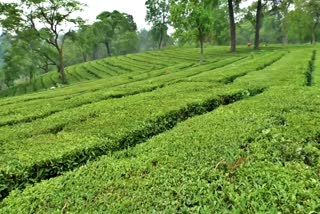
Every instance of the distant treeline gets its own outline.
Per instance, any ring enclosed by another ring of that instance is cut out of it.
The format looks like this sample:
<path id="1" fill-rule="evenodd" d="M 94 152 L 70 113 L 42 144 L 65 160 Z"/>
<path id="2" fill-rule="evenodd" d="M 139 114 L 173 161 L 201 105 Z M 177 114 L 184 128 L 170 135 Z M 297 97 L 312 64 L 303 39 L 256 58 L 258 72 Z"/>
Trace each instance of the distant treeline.
<path id="1" fill-rule="evenodd" d="M 73 13 L 86 7 L 76 0 L 20 0 L 19 3 L 0 3 L 0 25 L 4 32 L 1 38 L 0 49 L 0 87 L 10 87 L 22 81 L 31 81 L 37 76 L 50 71 L 58 71 L 62 83 L 66 85 L 65 67 L 71 65 L 102 58 L 162 48 L 169 46 L 190 45 L 200 47 L 200 63 L 205 59 L 204 44 L 219 45 L 229 45 L 234 53 L 238 44 L 246 44 L 260 50 L 260 44 L 267 45 L 271 43 L 284 44 L 310 43 L 315 44 L 320 34 L 319 28 L 320 22 L 320 2 L 316 0 L 254 0 L 251 5 L 244 7 L 245 0 L 146 0 L 145 4 L 147 12 L 146 21 L 152 26 L 150 30 L 138 30 L 132 15 L 116 11 L 109 12 L 105 11 L 98 15 L 94 23 L 88 24 L 81 18 L 72 18 Z M 169 34 L 169 29 L 173 29 L 173 33 Z"/>

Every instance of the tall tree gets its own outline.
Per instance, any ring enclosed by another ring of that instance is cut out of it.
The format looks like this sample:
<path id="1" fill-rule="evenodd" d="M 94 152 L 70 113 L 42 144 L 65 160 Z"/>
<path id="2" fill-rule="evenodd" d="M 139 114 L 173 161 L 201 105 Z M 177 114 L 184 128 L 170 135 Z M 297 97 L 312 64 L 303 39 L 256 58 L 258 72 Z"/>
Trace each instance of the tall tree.
<path id="1" fill-rule="evenodd" d="M 133 16 L 125 13 L 119 13 L 121 12 L 114 10 L 116 11 L 110 12 L 106 11 L 101 13 L 97 16 L 98 22 L 94 23 L 95 28 L 95 32 L 99 35 L 100 35 L 101 40 L 105 45 L 107 49 L 108 55 L 108 56 L 112 56 L 112 43 L 115 38 L 115 36 L 128 31 L 131 32 L 136 32 L 137 28 L 136 24 L 134 21 Z"/>
<path id="2" fill-rule="evenodd" d="M 169 23 L 169 13 L 170 9 L 168 0 L 147 0 L 145 4 L 147 8 L 147 12 L 146 19 L 147 22 L 152 24 L 153 31 L 157 33 L 159 35 L 154 38 L 158 38 L 159 43 L 158 48 L 160 49 L 162 48 L 164 44 L 164 40 L 167 36 L 168 27 Z"/>
<path id="3" fill-rule="evenodd" d="M 10 35 L 4 34 L 0 36 L 0 90 L 7 87 L 8 86 L 6 83 L 6 73 L 4 68 L 6 67 L 6 63 L 5 62 L 7 58 L 6 57 L 7 52 L 11 47 L 10 39 Z"/>
<path id="4" fill-rule="evenodd" d="M 312 19 L 312 27 L 311 31 L 312 35 L 312 44 L 316 44 L 317 39 L 316 36 L 317 30 L 320 23 L 320 1 L 318 0 L 307 0 L 305 3 L 304 8 L 305 6 L 306 10 L 311 17 Z"/>
<path id="5" fill-rule="evenodd" d="M 171 2 L 170 14 L 171 14 L 170 18 L 176 30 L 176 35 L 181 36 L 186 35 L 190 35 L 195 38 L 198 42 L 200 46 L 200 63 L 203 63 L 204 59 L 204 43 L 206 38 L 210 33 L 212 31 L 213 19 L 212 7 L 209 6 L 212 4 L 212 1 L 198 0 L 178 0 Z"/>
<path id="6" fill-rule="evenodd" d="M 12 43 L 17 45 L 18 44 L 25 52 L 27 56 L 28 54 L 33 57 L 27 57 L 30 61 L 34 61 L 33 63 L 34 67 L 38 70 L 42 70 L 44 74 L 45 73 L 49 72 L 49 66 L 56 66 L 58 63 L 58 56 L 51 45 L 49 45 L 40 38 L 38 37 L 36 32 L 31 28 L 24 28 L 23 30 L 18 32 L 13 38 L 15 41 Z M 36 63 L 34 59 L 39 59 Z M 36 73 L 36 71 L 33 72 Z"/>
<path id="7" fill-rule="evenodd" d="M 256 10 L 255 29 L 255 37 L 254 48 L 257 50 L 261 49 L 260 48 L 260 31 L 262 27 L 263 17 L 263 11 L 266 6 L 271 6 L 271 10 L 266 12 L 271 13 L 269 12 L 274 10 L 281 2 L 286 1 L 284 0 L 258 0 L 257 3 Z"/>
<path id="8" fill-rule="evenodd" d="M 97 43 L 97 35 L 95 35 L 93 26 L 91 25 L 81 25 L 78 31 L 73 31 L 70 37 L 70 39 L 80 52 L 82 57 L 82 62 L 87 62 L 90 54 L 95 43 Z"/>
<path id="9" fill-rule="evenodd" d="M 262 0 L 258 0 L 257 5 L 256 14 L 255 31 L 255 38 L 254 47 L 256 50 L 260 49 L 260 31 L 262 24 L 262 11 L 263 9 Z"/>
<path id="10" fill-rule="evenodd" d="M 231 47 L 231 52 L 236 52 L 236 27 L 234 13 L 234 5 L 233 0 L 228 0 L 229 19 L 230 25 L 230 31 Z"/>
<path id="11" fill-rule="evenodd" d="M 19 4 L 7 3 L 2 3 L 0 8 L 4 9 L 9 8 L 9 12 L 5 10 L 0 11 L 6 18 L 1 21 L 6 30 L 18 32 L 22 29 L 28 27 L 34 30 L 34 31 L 39 38 L 55 49 L 58 55 L 58 61 L 56 64 L 62 83 L 66 83 L 64 59 L 64 42 L 66 37 L 69 33 L 65 26 L 76 25 L 81 21 L 78 19 L 72 19 L 71 16 L 75 11 L 80 11 L 82 5 L 79 1 L 75 0 L 20 0 Z"/>
<path id="12" fill-rule="evenodd" d="M 293 0 L 283 0 L 279 5 L 277 9 L 278 15 L 282 25 L 281 26 L 283 37 L 283 44 L 287 44 L 288 42 L 288 28 L 289 28 L 287 19 L 288 17 L 289 9 L 292 4 L 293 4 Z"/>
<path id="13" fill-rule="evenodd" d="M 157 48 L 158 44 L 156 44 L 152 37 L 152 32 L 149 31 L 145 29 L 143 29 L 138 32 L 139 42 L 139 51 L 148 51 Z"/>

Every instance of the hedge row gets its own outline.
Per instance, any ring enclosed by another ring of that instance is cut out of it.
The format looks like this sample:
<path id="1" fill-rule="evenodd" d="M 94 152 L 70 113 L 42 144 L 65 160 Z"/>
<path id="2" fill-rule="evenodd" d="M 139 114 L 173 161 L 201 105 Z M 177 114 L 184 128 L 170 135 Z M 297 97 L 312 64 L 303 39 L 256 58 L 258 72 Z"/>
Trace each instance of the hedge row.
<path id="1" fill-rule="evenodd" d="M 315 63 L 317 52 L 318 51 L 314 50 L 313 53 L 311 60 L 309 62 L 308 68 L 306 72 L 306 86 L 312 86 L 314 84 L 313 75 L 315 68 Z"/>
<path id="2" fill-rule="evenodd" d="M 212 94 L 199 98 L 200 93 L 205 94 L 213 91 L 204 88 L 200 91 L 200 86 L 189 84 L 190 92 L 183 94 L 180 87 L 179 95 L 176 97 L 177 90 L 171 89 L 171 96 L 167 90 L 164 97 L 156 94 L 140 98 L 133 98 L 130 102 L 134 107 L 116 111 L 121 106 L 121 102 L 117 107 L 116 103 L 110 103 L 109 108 L 105 108 L 106 112 L 100 112 L 101 116 L 96 118 L 89 118 L 83 121 L 83 126 L 75 129 L 71 126 L 67 126 L 57 130 L 58 135 L 49 134 L 13 142 L 5 142 L 1 145 L 2 149 L 2 155 L 0 161 L 0 168 L 4 169 L 0 172 L 1 181 L 0 186 L 2 197 L 6 196 L 11 189 L 22 187 L 29 183 L 56 176 L 64 172 L 74 168 L 111 151 L 120 150 L 129 146 L 133 146 L 156 134 L 160 133 L 172 127 L 177 123 L 194 115 L 201 114 L 212 110 L 220 105 L 225 105 L 255 94 L 260 93 L 260 89 L 256 89 L 248 91 L 244 90 L 231 90 L 223 96 L 214 95 Z M 85 125 L 88 121 L 95 127 L 94 123 L 102 125 L 99 127 L 109 127 L 102 133 L 100 129 L 91 130 L 92 127 Z M 141 103 L 145 99 L 153 96 L 158 96 L 160 100 L 152 100 Z M 148 106 L 147 111 L 139 112 L 142 106 Z M 84 138 L 79 138 L 79 133 L 86 133 Z M 136 115 L 129 117 L 122 117 L 128 113 Z M 17 135 L 22 137 L 21 130 L 17 130 Z M 63 147 L 57 148 L 58 144 L 63 144 Z M 109 113 L 109 109 L 114 109 L 114 111 Z M 106 119 L 107 124 L 101 124 Z M 81 121 L 78 121 L 77 125 L 81 125 Z M 196 88 L 197 92 L 191 94 Z M 96 110 L 101 109 L 100 104 Z M 44 139 L 46 139 L 46 143 L 42 144 Z"/>
<path id="3" fill-rule="evenodd" d="M 219 108 L 215 111 L 183 122 L 173 129 L 149 140 L 144 144 L 105 156 L 74 171 L 53 179 L 28 187 L 22 192 L 16 190 L 2 202 L 0 212 L 5 213 L 15 213 L 19 212 L 30 213 L 101 213 L 105 212 L 129 213 L 133 212 L 144 213 L 158 212 L 173 213 L 181 212 L 256 213 L 320 213 L 320 186 L 318 174 L 320 151 L 316 137 L 320 132 L 320 118 L 319 99 L 315 99 L 320 91 L 316 88 L 274 87 L 262 95 L 228 106 Z"/>
<path id="4" fill-rule="evenodd" d="M 262 86 L 266 87 L 273 86 L 305 86 L 305 73 L 307 69 L 309 61 L 313 53 L 313 48 L 303 48 L 296 50 L 292 50 L 278 61 L 270 66 L 263 70 L 259 70 L 249 73 L 245 76 L 235 81 L 235 84 L 241 84 L 245 87 L 249 87 Z"/>
<path id="5" fill-rule="evenodd" d="M 183 63 L 190 62 L 196 63 L 198 56 L 198 49 L 184 48 L 185 49 L 177 48 L 173 48 L 160 51 L 155 51 L 151 52 L 154 57 L 150 57 L 151 55 L 150 53 L 134 54 L 129 56 L 134 56 L 146 60 L 150 63 L 154 65 L 152 69 L 157 69 L 165 67 L 179 63 Z M 52 86 L 56 86 L 60 81 L 57 72 L 51 72 L 40 77 L 30 84 L 28 83 L 16 86 L 8 90 L 2 91 L 0 93 L 0 97 L 19 95 L 32 92 L 35 90 L 37 91 L 51 88 Z M 89 62 L 89 64 L 97 62 L 98 63 L 107 65 L 107 71 L 113 71 L 115 66 L 120 73 L 125 73 L 132 70 L 132 66 L 136 65 L 140 68 L 143 67 L 147 68 L 146 63 L 136 61 L 136 63 L 134 63 L 131 61 L 124 66 L 121 65 L 123 61 L 127 61 L 128 57 L 127 56 L 123 56 L 119 57 L 116 57 L 104 59 L 93 62 Z M 86 72 L 80 71 L 81 72 L 76 71 L 78 66 L 78 65 L 74 66 L 71 66 L 66 69 L 67 77 L 71 84 L 80 81 L 80 82 L 92 79 L 90 75 L 86 77 Z M 207 55 L 207 59 L 214 58 L 221 56 L 229 56 L 233 54 L 227 54 L 227 47 L 216 47 L 212 48 L 208 47 L 206 55 Z M 246 48 L 239 48 L 240 55 L 245 55 L 251 52 L 251 50 Z M 40 78 L 44 79 L 43 80 L 43 84 L 41 83 Z M 175 56 L 179 59 L 174 59 Z M 273 48 L 267 48 L 271 50 Z"/>
<path id="6" fill-rule="evenodd" d="M 179 106 L 175 102 L 181 95 L 183 99 L 187 92 L 188 96 L 193 96 L 189 91 L 197 94 L 196 98 L 204 96 L 208 96 L 205 91 L 212 90 L 219 91 L 227 89 L 226 87 L 218 89 L 210 83 L 206 84 L 185 83 L 185 84 L 176 85 L 150 93 L 135 96 L 124 99 L 101 102 L 58 113 L 50 117 L 28 124 L 22 124 L 18 126 L 0 128 L 4 134 L 0 137 L 0 141 L 3 141 L 3 151 L 6 151 L 6 155 L 3 155 L 4 162 L 12 157 L 12 153 L 22 150 L 21 158 L 19 158 L 19 162 L 23 158 L 28 161 L 28 158 L 35 158 L 32 152 L 38 151 L 35 147 L 39 146 L 36 142 L 41 142 L 44 138 L 48 138 L 53 142 L 45 146 L 51 146 L 55 147 L 55 141 L 58 140 L 56 134 L 64 130 L 68 132 L 76 130 L 75 134 L 79 132 L 101 136 L 107 135 L 109 137 L 117 136 L 120 132 L 124 133 L 138 127 L 134 122 L 130 124 L 130 120 L 126 116 L 131 114 L 137 110 L 142 108 L 146 104 L 145 99 L 150 100 L 150 111 L 152 106 L 156 108 L 165 105 L 160 102 L 171 98 L 175 106 Z M 120 124 L 118 133 L 112 133 L 113 130 L 104 130 L 100 131 L 95 127 L 109 127 Z M 144 120 L 149 118 L 149 111 L 134 115 L 138 117 L 132 117 L 133 121 L 140 121 L 139 116 L 145 115 Z M 44 156 L 49 157 L 49 154 L 55 156 L 56 149 L 46 151 L 49 153 L 43 153 Z M 126 102 L 134 104 L 130 113 L 130 108 L 122 109 Z M 118 114 L 113 113 L 117 108 L 118 105 L 120 110 Z M 123 118 L 126 122 L 123 123 L 119 118 Z M 294 72 L 299 73 L 299 68 Z M 153 101 L 156 99 L 161 99 L 156 102 Z M 245 84 L 240 81 L 240 85 Z M 273 78 L 271 74 L 269 78 Z M 173 97 L 169 97 L 171 93 Z M 268 82 L 269 79 L 264 80 Z M 39 148 L 42 150 L 45 148 Z M 23 143 L 18 142 L 23 141 Z"/>
<path id="7" fill-rule="evenodd" d="M 280 52 L 274 53 L 272 52 L 270 53 L 259 55 L 258 56 L 252 55 L 245 60 L 246 61 L 241 61 L 237 64 L 233 64 L 227 69 L 221 68 L 223 69 L 215 70 L 210 70 L 207 72 L 203 72 L 188 79 L 188 80 L 193 81 L 204 81 L 209 82 L 207 81 L 217 82 L 222 81 L 226 78 L 228 81 L 228 77 L 241 76 L 247 75 L 249 73 L 255 71 L 263 70 L 264 69 L 278 61 L 284 56 L 284 53 L 279 51 Z"/>
<path id="8" fill-rule="evenodd" d="M 179 56 L 184 53 L 188 55 L 195 60 L 179 60 L 178 64 L 193 64 L 198 61 L 196 56 L 198 55 L 197 49 L 178 49 L 170 49 L 162 51 L 157 51 L 152 53 L 156 53 L 155 57 L 150 57 L 148 53 L 140 54 L 134 54 L 127 56 L 118 57 L 99 60 L 87 63 L 88 64 L 98 64 L 103 66 L 109 72 L 114 72 L 123 74 L 127 72 L 123 70 L 117 70 L 118 68 L 113 66 L 117 66 L 117 59 L 120 58 L 125 61 L 128 58 L 138 58 L 137 64 L 145 66 L 147 61 L 149 64 L 153 65 L 152 70 L 166 67 L 174 65 L 177 66 L 177 61 L 171 63 L 171 57 L 162 58 L 156 54 L 163 53 L 170 52 Z M 208 52 L 207 55 L 209 59 L 209 63 L 212 62 L 211 56 L 214 59 L 219 59 L 232 56 L 236 56 L 236 57 L 249 55 L 250 51 L 247 49 L 239 50 L 240 54 L 231 54 L 227 52 L 225 47 L 218 48 L 208 48 Z M 84 77 L 80 75 L 77 71 L 78 65 L 72 66 L 66 69 L 67 74 L 70 74 L 67 77 L 72 83 L 77 81 L 77 80 L 81 81 L 91 79 L 88 77 Z M 58 74 L 56 72 L 52 72 L 42 77 L 44 85 L 48 88 L 55 86 L 58 78 Z M 12 103 L 11 99 L 4 99 L 0 101 L 0 105 L 7 103 Z M 36 94 L 25 97 L 25 99 L 32 99 L 40 94 Z M 135 75 L 134 73 L 141 73 L 141 71 L 136 71 L 126 77 L 131 77 Z M 52 94 L 52 91 L 46 91 L 41 94 Z M 108 61 L 112 62 L 116 62 L 108 65 L 104 63 Z M 10 95 L 14 95 L 17 88 L 14 88 L 11 91 L 14 93 Z M 72 87 L 69 91 L 76 88 L 79 90 L 80 87 Z M 93 83 L 87 83 L 83 85 L 89 85 L 93 86 Z M 60 90 L 62 95 L 65 90 Z M 17 99 L 23 100 L 24 98 L 22 97 Z M 0 93 L 6 93 L 5 91 Z"/>
<path id="9" fill-rule="evenodd" d="M 152 73 L 157 73 L 161 72 L 166 69 L 169 70 L 174 69 L 172 70 L 183 68 L 189 65 L 194 63 L 183 63 L 172 66 L 167 67 L 163 69 L 157 69 L 150 71 L 146 72 L 138 71 L 132 72 L 129 74 L 118 73 L 114 75 L 122 75 L 118 77 L 112 77 L 105 79 L 86 82 L 80 83 L 81 85 L 77 84 L 62 88 L 59 88 L 55 90 L 48 91 L 44 91 L 33 94 L 28 94 L 23 96 L 17 97 L 11 97 L 0 100 L 0 106 L 1 106 L 18 102 L 23 102 L 31 100 L 41 99 L 45 99 L 53 97 L 69 95 L 86 92 L 87 91 L 89 92 L 93 90 L 102 89 L 108 86 L 114 86 L 126 84 L 129 82 L 135 81 L 142 80 L 139 76 L 143 75 L 149 78 L 154 74 Z M 73 68 L 69 68 L 66 72 L 72 72 L 73 74 L 77 74 L 76 71 L 77 67 Z M 80 76 L 79 79 L 85 79 L 84 77 Z M 97 60 L 96 63 L 100 63 Z M 107 68 L 110 70 L 110 66 Z M 133 78 L 138 77 L 135 79 Z"/>
<path id="10" fill-rule="evenodd" d="M 16 97 L 4 98 L 0 100 L 0 106 L 3 106 L 17 103 L 43 99 L 53 98 L 65 96 L 75 95 L 79 93 L 90 92 L 98 90 L 125 84 L 133 81 L 127 77 L 130 76 L 136 76 L 141 75 L 141 72 L 135 72 L 128 75 L 124 75 L 117 77 L 113 77 L 106 79 L 98 80 L 94 81 L 86 82 L 54 90 L 49 91 L 45 91 L 32 94 L 28 94 L 23 96 Z M 183 64 L 170 67 L 167 69 L 178 69 L 181 67 L 185 67 L 186 64 Z M 159 69 L 151 72 L 157 73 L 164 69 Z M 145 73 L 146 76 L 150 76 Z"/>
<path id="11" fill-rule="evenodd" d="M 27 83 L 16 86 L 13 88 L 3 91 L 0 92 L 0 97 L 19 95 L 25 94 L 31 92 L 47 89 L 60 83 L 60 81 L 58 77 L 58 75 L 52 75 L 52 73 L 50 73 L 42 76 L 37 79 L 36 79 L 31 83 Z M 139 67 L 132 68 L 135 66 L 129 64 L 123 63 L 123 60 L 121 59 L 126 57 L 124 56 L 121 57 L 118 57 L 119 60 L 115 60 L 114 58 L 99 60 L 105 63 L 111 65 L 114 67 L 116 67 L 122 71 L 128 72 L 133 71 L 139 69 L 145 65 L 142 63 L 140 63 Z M 95 69 L 91 70 L 84 71 L 86 70 L 80 70 L 80 72 L 75 71 L 76 69 L 79 65 L 75 65 L 77 66 L 72 66 L 67 69 L 68 70 L 67 75 L 67 79 L 69 79 L 68 73 L 72 74 L 74 71 L 79 74 L 75 74 L 83 77 L 85 78 L 79 78 L 80 81 L 94 79 L 98 76 L 94 74 L 96 74 L 97 70 Z M 49 80 L 54 79 L 52 80 L 54 81 L 49 84 L 45 84 L 41 85 L 38 84 L 40 78 L 49 79 Z M 70 75 L 72 83 L 74 81 L 74 78 L 72 81 L 72 75 Z M 90 75 L 87 74 L 87 71 L 89 71 Z M 45 86 L 45 88 L 42 87 Z"/>
<path id="12" fill-rule="evenodd" d="M 246 92 L 245 88 L 251 88 L 248 79 L 256 79 L 254 86 L 266 87 L 280 85 L 301 85 L 305 77 L 303 63 L 307 65 L 309 49 L 304 50 L 294 51 L 276 62 L 279 56 L 261 55 L 269 60 L 267 69 L 262 70 L 258 69 L 263 61 L 257 59 L 257 63 L 248 63 L 257 71 L 249 72 L 246 76 L 237 78 L 233 85 L 224 86 L 220 84 L 187 82 L 176 84 L 148 93 L 127 97 L 121 99 L 104 101 L 87 105 L 74 109 L 66 110 L 40 120 L 27 124 L 22 124 L 10 127 L 2 127 L 1 132 L 5 134 L 0 136 L 1 151 L 0 162 L 4 183 L 2 189 L 3 194 L 8 193 L 11 189 L 46 178 L 57 175 L 64 171 L 69 170 L 84 163 L 89 159 L 101 155 L 97 149 L 92 153 L 90 149 L 101 148 L 105 153 L 113 148 L 122 149 L 124 145 L 144 139 L 158 133 L 154 127 L 162 123 L 156 119 L 161 118 L 167 123 L 166 116 L 172 112 L 178 112 L 190 103 L 195 103 L 195 107 L 204 105 L 204 101 L 221 94 L 230 95 Z M 166 83 L 191 77 L 203 72 L 211 74 L 207 76 L 220 75 L 210 70 L 230 64 L 227 59 L 199 66 L 193 66 L 183 70 L 178 69 L 172 73 L 167 71 L 155 71 L 151 77 L 148 73 L 136 76 L 150 78 L 144 82 L 134 81 L 123 85 L 124 88 L 142 83 L 144 87 L 149 84 Z M 227 75 L 235 74 L 231 68 L 238 64 L 238 74 L 242 74 L 242 66 L 248 66 L 247 59 L 240 58 L 234 65 L 227 66 L 224 78 L 231 78 Z M 299 57 L 299 66 L 288 68 L 281 73 L 273 71 L 284 68 L 285 63 L 292 63 L 293 59 Z M 166 77 L 174 77 L 174 80 Z M 87 87 L 90 91 L 90 83 Z M 275 79 L 279 81 L 269 81 Z M 85 157 L 80 155 L 84 153 Z"/>
<path id="13" fill-rule="evenodd" d="M 10 105 L 0 106 L 1 115 L 4 115 L 0 120 L 0 126 L 9 125 L 24 122 L 29 122 L 35 119 L 42 118 L 57 112 L 71 108 L 77 107 L 86 104 L 96 102 L 114 97 L 126 96 L 147 91 L 149 91 L 168 83 L 185 77 L 189 75 L 225 66 L 235 61 L 235 57 L 230 59 L 224 60 L 209 64 L 188 69 L 183 72 L 179 72 L 180 68 L 171 68 L 163 70 L 153 71 L 147 74 L 143 74 L 135 77 L 135 79 L 125 79 L 124 85 L 116 87 L 111 87 L 116 85 L 116 81 L 110 82 L 109 92 L 104 90 L 109 86 L 104 84 L 104 89 L 89 93 L 85 93 L 79 96 L 74 96 L 70 98 L 66 99 L 66 95 L 45 100 L 41 99 L 33 100 L 31 102 L 25 103 L 22 107 L 21 103 L 17 103 Z M 40 109 L 37 111 L 32 110 L 36 106 Z M 14 108 L 14 111 L 10 110 Z"/>

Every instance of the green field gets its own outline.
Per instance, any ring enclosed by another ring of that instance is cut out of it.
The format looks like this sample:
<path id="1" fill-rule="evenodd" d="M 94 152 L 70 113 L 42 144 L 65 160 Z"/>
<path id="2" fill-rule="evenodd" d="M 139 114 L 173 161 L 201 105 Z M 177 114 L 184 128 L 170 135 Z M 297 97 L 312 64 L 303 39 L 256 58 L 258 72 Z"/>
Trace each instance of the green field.
<path id="1" fill-rule="evenodd" d="M 152 213 L 156 212 L 173 213 L 320 213 L 320 67 L 319 48 L 315 46 L 275 46 L 256 51 L 243 47 L 235 54 L 229 53 L 227 47 L 206 47 L 206 61 L 202 64 L 198 63 L 199 50 L 194 48 L 176 48 L 109 58 L 73 66 L 67 68 L 68 85 L 60 88 L 49 89 L 59 82 L 57 72 L 46 74 L 28 83 L 0 92 L 0 195 L 0 213 Z"/>

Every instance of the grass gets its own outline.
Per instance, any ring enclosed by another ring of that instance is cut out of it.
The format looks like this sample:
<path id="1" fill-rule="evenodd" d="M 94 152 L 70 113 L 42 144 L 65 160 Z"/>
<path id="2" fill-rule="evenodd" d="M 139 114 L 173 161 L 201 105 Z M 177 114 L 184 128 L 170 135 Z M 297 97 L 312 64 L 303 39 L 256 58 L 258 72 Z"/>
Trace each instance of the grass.
<path id="1" fill-rule="evenodd" d="M 288 49 L 276 47 L 269 50 L 253 53 L 240 49 L 240 54 L 229 54 L 222 48 L 210 48 L 206 62 L 201 65 L 189 60 L 198 53 L 193 49 L 172 49 L 122 57 L 111 58 L 100 63 L 92 62 L 74 67 L 81 75 L 93 80 L 76 83 L 64 88 L 0 99 L 0 193 L 4 200 L 0 204 L 0 213 L 53 213 L 57 212 L 90 213 L 111 211 L 118 212 L 212 212 L 270 212 L 299 213 L 320 212 L 320 188 L 318 170 L 320 166 L 319 129 L 320 118 L 318 72 L 319 61 L 313 47 L 292 47 Z M 106 69 L 117 62 L 122 63 L 112 69 L 126 71 L 116 74 Z M 312 61 L 312 85 L 306 88 L 310 67 Z M 42 77 L 43 84 L 37 84 L 37 88 L 46 83 Z"/>

